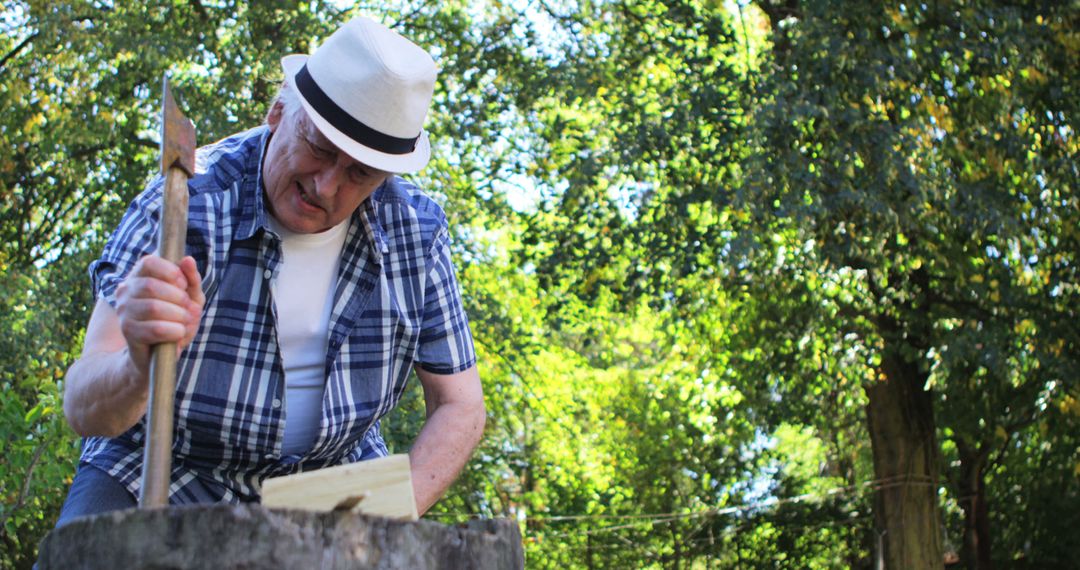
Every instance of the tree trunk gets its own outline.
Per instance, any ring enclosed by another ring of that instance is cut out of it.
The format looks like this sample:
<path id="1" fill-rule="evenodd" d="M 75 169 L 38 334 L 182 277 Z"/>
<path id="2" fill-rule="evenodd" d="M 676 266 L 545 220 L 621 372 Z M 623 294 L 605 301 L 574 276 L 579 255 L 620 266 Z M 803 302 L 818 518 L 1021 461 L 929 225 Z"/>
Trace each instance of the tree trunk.
<path id="1" fill-rule="evenodd" d="M 884 562 L 889 570 L 941 569 L 944 563 L 937 492 L 938 472 L 938 456 L 931 394 L 924 389 L 926 375 L 918 370 L 917 364 L 902 358 L 900 351 L 887 340 L 882 359 L 883 380 L 867 387 L 867 417 L 872 446 L 875 478 L 878 482 L 875 504 L 875 518 L 879 532 L 884 531 Z"/>
<path id="2" fill-rule="evenodd" d="M 960 438 L 955 438 L 960 460 L 960 503 L 965 515 L 964 539 L 961 554 L 961 558 L 969 570 L 992 570 L 993 566 L 991 557 L 990 542 L 989 512 L 986 498 L 985 481 L 985 473 L 988 456 L 986 450 L 989 446 L 980 446 L 973 448 Z"/>
<path id="3" fill-rule="evenodd" d="M 594 563 L 593 554 L 591 535 L 590 531 L 593 529 L 588 525 L 586 535 L 586 568 L 589 570 L 595 570 L 596 567 Z"/>
<path id="4" fill-rule="evenodd" d="M 511 520 L 472 520 L 466 525 L 450 526 L 427 521 L 406 522 L 345 512 L 316 513 L 298 510 L 270 509 L 255 504 L 239 505 L 216 504 L 154 509 L 127 509 L 79 519 L 52 531 L 41 544 L 39 565 L 42 570 L 77 568 L 83 569 L 152 568 L 176 570 L 282 568 L 341 570 L 389 570 L 408 569 L 457 570 L 463 568 L 482 570 L 516 570 L 524 568 L 524 555 L 518 523 Z"/>
<path id="5" fill-rule="evenodd" d="M 678 570 L 682 567 L 681 561 L 682 555 L 681 542 L 681 538 L 677 532 L 672 528 L 670 532 L 671 534 L 674 547 L 673 560 L 673 570 Z"/>

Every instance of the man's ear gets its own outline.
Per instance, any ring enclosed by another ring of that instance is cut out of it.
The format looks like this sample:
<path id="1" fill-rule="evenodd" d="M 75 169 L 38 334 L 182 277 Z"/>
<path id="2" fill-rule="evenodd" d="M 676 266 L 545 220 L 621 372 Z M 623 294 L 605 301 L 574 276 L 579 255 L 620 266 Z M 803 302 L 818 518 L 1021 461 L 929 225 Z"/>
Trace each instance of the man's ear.
<path id="1" fill-rule="evenodd" d="M 284 105 L 280 99 L 275 99 L 267 113 L 266 118 L 266 124 L 268 125 L 271 132 L 275 132 L 279 125 L 283 117 L 284 109 Z"/>

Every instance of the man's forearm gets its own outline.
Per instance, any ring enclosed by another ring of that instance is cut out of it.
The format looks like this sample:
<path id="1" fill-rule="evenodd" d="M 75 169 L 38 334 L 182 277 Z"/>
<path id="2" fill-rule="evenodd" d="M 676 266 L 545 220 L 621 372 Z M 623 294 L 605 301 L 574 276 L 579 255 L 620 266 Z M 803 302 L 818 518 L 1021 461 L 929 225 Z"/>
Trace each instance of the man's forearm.
<path id="1" fill-rule="evenodd" d="M 131 365 L 125 349 L 117 352 L 104 352 L 85 355 L 69 368 L 66 378 L 64 409 L 69 423 L 78 434 L 84 436 L 102 435 L 112 437 L 119 435 L 136 424 L 145 413 L 148 399 L 148 381 L 140 377 Z"/>
<path id="2" fill-rule="evenodd" d="M 183 347 L 193 338 L 205 300 L 195 261 L 188 255 L 177 265 L 155 256 L 146 256 L 139 260 L 128 276 L 117 288 L 116 309 L 103 298 L 99 298 L 87 326 L 82 357 L 69 368 L 66 380 L 64 410 L 69 423 L 76 432 L 83 436 L 100 435 L 114 437 L 133 427 L 146 412 L 149 388 L 150 346 L 172 341 Z"/>
<path id="3" fill-rule="evenodd" d="M 481 438 L 485 421 L 485 413 L 482 401 L 478 403 L 448 403 L 440 405 L 429 417 L 409 453 L 414 491 L 418 512 L 422 515 L 444 494 L 464 467 Z"/>

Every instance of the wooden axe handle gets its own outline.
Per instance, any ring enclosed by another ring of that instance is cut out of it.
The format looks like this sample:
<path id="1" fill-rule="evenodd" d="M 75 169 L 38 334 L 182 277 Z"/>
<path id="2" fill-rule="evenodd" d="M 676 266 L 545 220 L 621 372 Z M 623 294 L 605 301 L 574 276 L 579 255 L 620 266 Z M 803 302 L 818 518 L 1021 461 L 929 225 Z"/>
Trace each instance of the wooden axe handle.
<path id="1" fill-rule="evenodd" d="M 165 343 L 153 346 L 150 370 L 151 380 L 148 407 L 148 420 L 146 440 L 144 444 L 143 480 L 139 506 L 144 508 L 167 506 L 171 473 L 171 460 L 173 432 L 173 413 L 177 357 L 177 343 Z M 172 167 L 167 170 L 165 178 L 164 206 L 159 238 L 159 255 L 165 259 L 177 263 L 182 259 L 185 249 L 188 201 L 187 174 L 182 168 Z"/>

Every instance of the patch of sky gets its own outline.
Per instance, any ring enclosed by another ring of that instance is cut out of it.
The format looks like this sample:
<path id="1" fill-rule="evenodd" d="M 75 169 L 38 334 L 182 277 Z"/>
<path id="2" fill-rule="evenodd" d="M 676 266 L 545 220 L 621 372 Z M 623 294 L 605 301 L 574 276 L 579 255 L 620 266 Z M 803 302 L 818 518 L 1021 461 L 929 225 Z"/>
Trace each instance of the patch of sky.
<path id="1" fill-rule="evenodd" d="M 497 178 L 490 183 L 492 190 L 502 195 L 506 200 L 509 206 L 519 213 L 533 212 L 539 207 L 545 194 L 560 194 L 568 188 L 568 183 L 564 180 L 556 182 L 553 187 L 540 183 L 533 177 L 520 170 L 520 165 L 529 164 L 535 151 L 535 140 L 525 133 L 521 133 L 511 128 L 505 128 L 492 147 L 492 154 L 509 158 L 498 174 Z M 499 119 L 501 124 L 511 124 L 514 118 L 505 116 Z M 514 112 L 508 110 L 505 114 Z"/>
<path id="2" fill-rule="evenodd" d="M 772 461 L 767 465 L 762 467 L 758 472 L 739 484 L 744 490 L 743 502 L 747 504 L 760 503 L 768 504 L 769 501 L 777 499 L 773 492 L 776 485 L 776 477 L 780 472 L 783 466 L 777 461 Z M 778 439 L 760 429 L 756 431 L 754 441 L 744 449 L 744 460 L 750 461 L 755 457 L 761 456 L 766 451 L 774 449 L 778 443 Z"/>
<path id="3" fill-rule="evenodd" d="M 474 226 L 461 225 L 456 231 L 455 242 L 461 244 L 461 248 L 455 248 L 454 252 L 464 262 L 469 264 L 480 263 L 488 264 L 498 261 L 505 262 L 507 253 L 500 245 L 505 229 L 487 229 Z"/>
<path id="4" fill-rule="evenodd" d="M 954 88 L 954 83 L 949 79 L 947 78 L 943 80 L 943 85 L 945 89 L 947 94 L 951 97 L 956 97 L 957 94 Z"/>
<path id="5" fill-rule="evenodd" d="M 521 214 L 535 211 L 541 203 L 543 193 L 533 178 L 521 173 L 513 173 L 508 178 L 494 181 L 492 185 L 494 189 L 502 193 L 510 207 Z M 557 193 L 563 193 L 568 186 L 568 182 L 562 181 L 553 191 Z"/>
<path id="6" fill-rule="evenodd" d="M 1068 142 L 1071 138 L 1071 134 L 1073 130 L 1069 125 L 1061 124 L 1058 129 L 1058 133 L 1062 140 Z M 1059 113 L 1060 120 L 1064 122 L 1064 114 Z"/>
<path id="7" fill-rule="evenodd" d="M 631 222 L 636 220 L 643 201 L 642 197 L 651 194 L 655 189 L 655 185 L 651 182 L 645 182 L 639 181 L 627 180 L 621 183 L 612 185 L 609 189 L 609 195 L 618 207 L 619 212 Z"/>
<path id="8" fill-rule="evenodd" d="M 0 14 L 0 29 L 2 29 L 5 35 L 12 39 L 19 38 L 17 41 L 23 40 L 19 36 L 31 31 L 25 30 L 30 18 L 24 5 L 20 4 L 15 5 L 6 7 Z"/>

